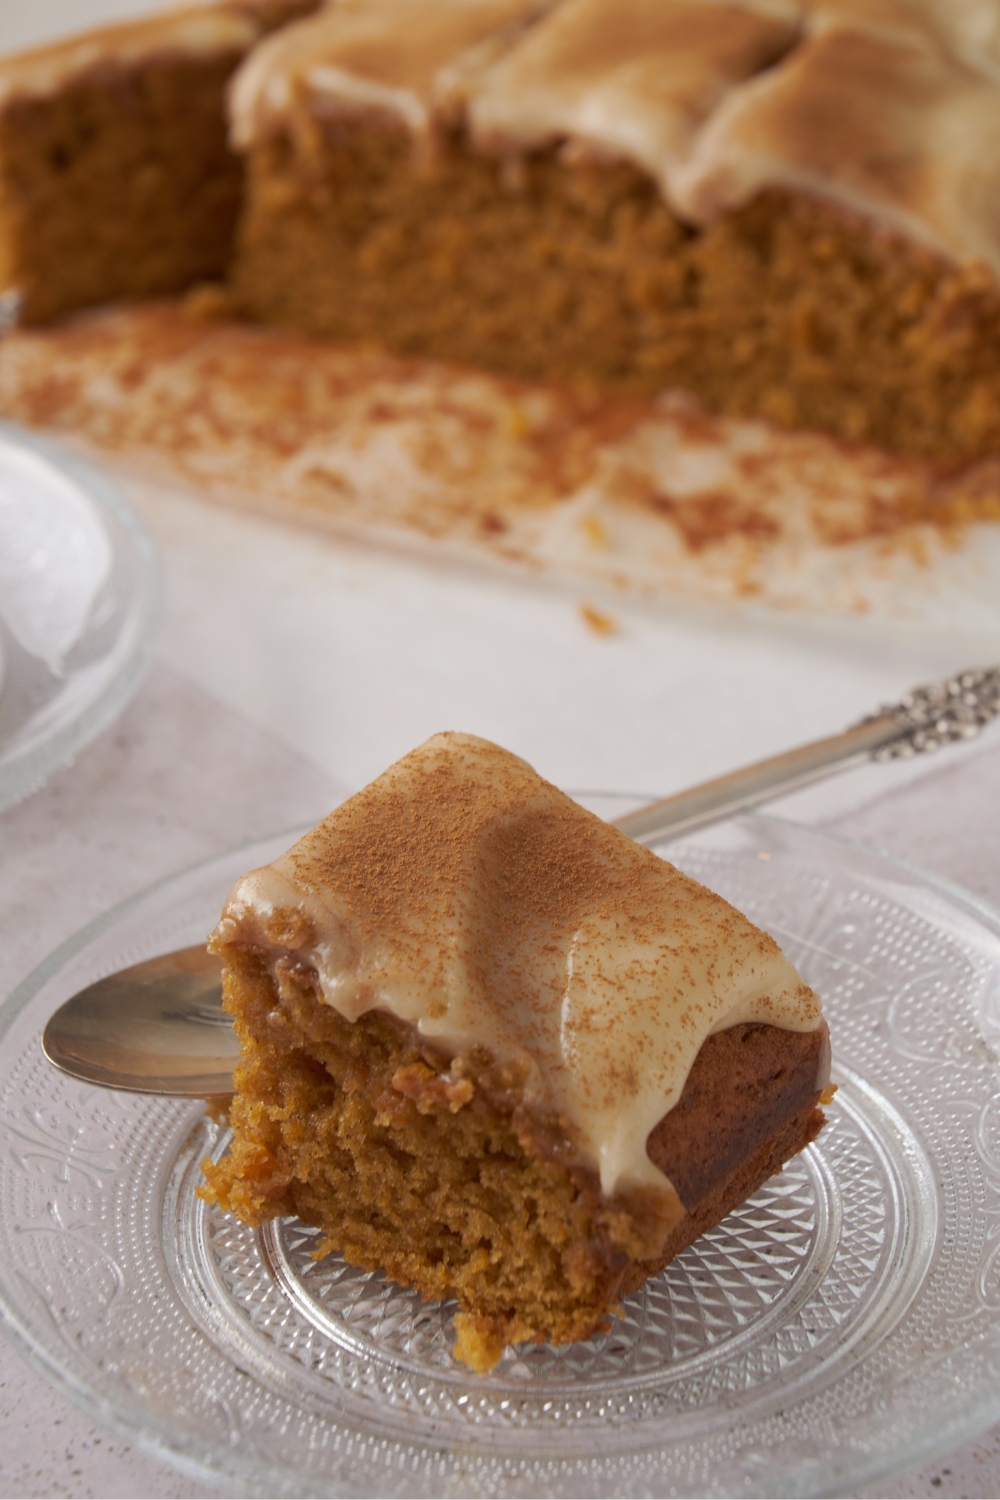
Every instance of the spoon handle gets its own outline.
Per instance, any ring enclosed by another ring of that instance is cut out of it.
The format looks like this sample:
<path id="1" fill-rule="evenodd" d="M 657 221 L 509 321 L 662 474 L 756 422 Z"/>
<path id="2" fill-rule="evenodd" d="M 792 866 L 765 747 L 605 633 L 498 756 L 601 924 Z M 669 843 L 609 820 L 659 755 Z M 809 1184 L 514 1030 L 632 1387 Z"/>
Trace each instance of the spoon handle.
<path id="1" fill-rule="evenodd" d="M 867 760 L 894 759 L 930 752 L 946 744 L 974 737 L 1000 710 L 1000 668 L 968 670 L 941 683 L 914 689 L 897 704 L 885 707 L 841 734 L 822 739 L 740 769 L 658 801 L 616 820 L 616 826 L 638 842 L 649 843 L 694 831 Z"/>

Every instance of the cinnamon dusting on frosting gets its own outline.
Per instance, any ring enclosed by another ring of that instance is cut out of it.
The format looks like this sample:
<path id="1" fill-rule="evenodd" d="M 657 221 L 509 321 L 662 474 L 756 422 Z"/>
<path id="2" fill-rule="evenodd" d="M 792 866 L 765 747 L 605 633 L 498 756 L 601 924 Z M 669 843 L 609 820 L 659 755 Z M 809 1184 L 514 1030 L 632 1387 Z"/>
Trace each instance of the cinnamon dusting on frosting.
<path id="1" fill-rule="evenodd" d="M 761 1022 L 806 1032 L 822 1024 L 819 1001 L 770 938 L 724 901 L 574 803 L 515 756 L 471 735 L 437 735 L 352 798 L 278 860 L 236 882 L 213 938 L 215 945 L 240 945 L 262 952 L 273 966 L 304 965 L 315 971 L 323 998 L 348 1020 L 382 1009 L 411 1024 L 452 1062 L 452 1082 L 464 1076 L 463 1060 L 482 1047 L 523 1082 L 524 1103 L 562 1124 L 584 1161 L 596 1168 L 607 1195 L 645 1185 L 680 1201 L 645 1153 L 648 1134 L 679 1098 L 691 1066 L 708 1035 L 741 1022 Z"/>

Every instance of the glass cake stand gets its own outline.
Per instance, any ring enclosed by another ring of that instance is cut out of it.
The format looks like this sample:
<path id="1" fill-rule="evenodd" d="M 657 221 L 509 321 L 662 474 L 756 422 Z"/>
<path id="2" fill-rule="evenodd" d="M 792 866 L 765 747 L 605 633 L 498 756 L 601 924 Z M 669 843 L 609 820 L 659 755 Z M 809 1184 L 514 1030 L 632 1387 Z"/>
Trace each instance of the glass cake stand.
<path id="1" fill-rule="evenodd" d="M 295 832 L 257 843 L 168 879 L 102 917 L 45 960 L 0 1009 L 0 1305 L 6 1330 L 30 1360 L 96 1419 L 208 1480 L 267 1495 L 813 1495 L 847 1491 L 961 1443 L 1000 1416 L 1000 915 L 926 874 L 816 831 L 760 816 L 670 846 L 670 857 L 769 929 L 825 1000 L 839 1089 L 820 1140 L 626 1302 L 611 1331 L 580 1346 L 512 1348 L 492 1373 L 477 1378 L 450 1357 L 450 1310 L 329 1257 L 313 1261 L 314 1232 L 291 1220 L 253 1232 L 195 1198 L 201 1158 L 224 1151 L 227 1134 L 190 1103 L 99 1091 L 56 1074 L 40 1055 L 39 1036 L 47 1015 L 76 989 L 117 968 L 203 938 L 235 876 L 286 848 Z M 624 811 L 623 801 L 604 797 L 594 810 Z"/>
<path id="2" fill-rule="evenodd" d="M 101 473 L 54 442 L 0 422 L 0 810 L 31 792 L 114 721 L 137 687 L 151 659 L 158 617 L 159 569 L 152 541 L 113 485 Z"/>

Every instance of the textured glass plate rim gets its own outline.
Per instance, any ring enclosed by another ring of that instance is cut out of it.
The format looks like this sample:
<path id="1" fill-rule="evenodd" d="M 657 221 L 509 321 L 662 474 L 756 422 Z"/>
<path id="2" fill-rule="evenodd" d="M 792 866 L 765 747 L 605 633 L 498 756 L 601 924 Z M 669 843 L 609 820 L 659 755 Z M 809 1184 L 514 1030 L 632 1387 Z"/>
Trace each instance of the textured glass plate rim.
<path id="1" fill-rule="evenodd" d="M 82 1411 L 115 1434 L 203 1483 L 228 1486 L 233 1493 L 351 1495 L 370 1492 L 352 1485 L 304 1489 L 291 1483 L 289 1474 L 266 1474 L 223 1445 L 198 1442 L 166 1421 L 156 1422 L 142 1409 L 108 1397 L 82 1381 L 23 1322 L 18 1310 L 0 1291 L 0 1330 L 31 1366 Z M 1000 1416 L 1000 1385 L 985 1382 L 978 1402 L 964 1397 L 960 1409 L 952 1410 L 943 1401 L 932 1424 L 924 1411 L 924 1434 L 917 1442 L 910 1436 L 838 1468 L 836 1486 L 825 1489 L 797 1484 L 795 1471 L 774 1474 L 775 1483 L 760 1493 L 845 1495 L 942 1454 L 979 1435 Z M 934 892 L 1000 940 L 1000 909 L 950 880 L 885 851 L 776 816 L 760 815 L 735 819 L 732 825 L 765 834 L 770 826 L 787 837 L 832 845 L 865 866 L 874 866 L 881 874 L 905 878 L 906 885 Z M 75 955 L 156 893 L 239 853 L 280 839 L 295 840 L 308 824 L 263 837 L 258 837 L 161 878 L 116 905 L 68 938 L 33 970 L 0 1005 L 0 1042 L 32 999 Z M 612 793 L 574 793 L 581 802 L 612 801 L 631 806 L 643 800 Z M 677 841 L 678 846 L 697 844 L 696 835 Z"/>
<path id="2" fill-rule="evenodd" d="M 130 616 L 126 626 L 132 637 L 129 651 L 111 680 L 46 739 L 0 767 L 0 811 L 24 799 L 43 784 L 54 772 L 71 761 L 90 743 L 116 720 L 139 686 L 152 660 L 160 619 L 161 575 L 158 554 L 149 533 L 110 479 L 92 465 L 68 451 L 57 441 L 31 433 L 15 424 L 0 421 L 0 441 L 31 450 L 72 480 L 92 505 L 102 523 L 111 518 L 110 536 L 116 563 L 131 563 L 134 575 Z"/>

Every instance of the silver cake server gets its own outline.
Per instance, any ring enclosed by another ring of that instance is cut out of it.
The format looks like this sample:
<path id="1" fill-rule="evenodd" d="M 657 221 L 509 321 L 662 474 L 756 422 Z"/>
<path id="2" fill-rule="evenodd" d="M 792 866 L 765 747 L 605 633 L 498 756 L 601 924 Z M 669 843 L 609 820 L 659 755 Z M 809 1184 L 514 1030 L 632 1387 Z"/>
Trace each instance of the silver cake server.
<path id="1" fill-rule="evenodd" d="M 229 1018 L 221 1008 L 221 962 L 200 946 L 172 952 L 121 971 L 82 989 L 55 1012 L 43 1032 L 43 1050 L 58 1069 L 82 1081 L 128 1091 L 197 1098 L 221 1096 L 231 1093 L 233 1068 L 239 1051 Z M 616 820 L 617 827 L 639 842 L 651 844 L 707 826 L 865 761 L 903 758 L 972 738 L 1000 712 L 1000 668 L 966 671 L 939 684 L 917 688 L 895 705 L 885 706 L 845 732 L 756 763 L 654 803 Z"/>

